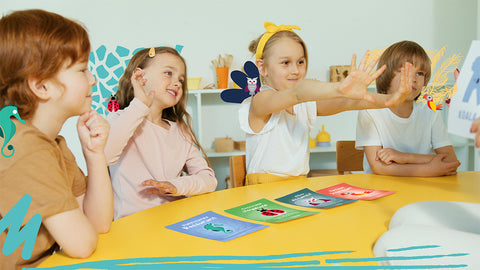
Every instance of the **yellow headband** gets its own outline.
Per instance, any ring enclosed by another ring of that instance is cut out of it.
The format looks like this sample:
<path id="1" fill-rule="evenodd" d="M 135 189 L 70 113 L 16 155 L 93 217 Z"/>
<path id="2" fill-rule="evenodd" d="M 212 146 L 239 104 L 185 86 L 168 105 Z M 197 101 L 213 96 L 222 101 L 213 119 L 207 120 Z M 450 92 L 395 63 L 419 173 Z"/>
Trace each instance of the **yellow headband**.
<path id="1" fill-rule="evenodd" d="M 263 34 L 257 46 L 256 53 L 256 59 L 261 59 L 263 55 L 263 51 L 266 44 L 269 39 L 276 33 L 282 31 L 289 31 L 293 32 L 292 28 L 293 29 L 300 30 L 302 29 L 296 25 L 283 25 L 283 24 L 278 26 L 273 23 L 269 22 L 264 22 L 264 26 L 267 31 L 265 34 Z"/>

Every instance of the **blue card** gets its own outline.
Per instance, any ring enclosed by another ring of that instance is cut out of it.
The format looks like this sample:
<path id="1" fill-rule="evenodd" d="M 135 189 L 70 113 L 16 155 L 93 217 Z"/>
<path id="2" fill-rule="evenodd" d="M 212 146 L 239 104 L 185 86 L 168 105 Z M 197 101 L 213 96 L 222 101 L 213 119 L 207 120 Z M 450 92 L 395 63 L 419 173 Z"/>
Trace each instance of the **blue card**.
<path id="1" fill-rule="evenodd" d="M 221 241 L 228 241 L 264 228 L 269 227 L 266 225 L 256 224 L 226 217 L 211 211 L 209 211 L 204 213 L 180 222 L 166 226 L 166 228 L 183 233 L 199 237 Z"/>
<path id="2" fill-rule="evenodd" d="M 311 190 L 307 188 L 295 192 L 287 195 L 286 196 L 275 199 L 277 201 L 298 206 L 314 208 L 329 208 L 357 201 L 357 200 L 346 199 L 342 198 L 334 197 L 318 193 Z"/>

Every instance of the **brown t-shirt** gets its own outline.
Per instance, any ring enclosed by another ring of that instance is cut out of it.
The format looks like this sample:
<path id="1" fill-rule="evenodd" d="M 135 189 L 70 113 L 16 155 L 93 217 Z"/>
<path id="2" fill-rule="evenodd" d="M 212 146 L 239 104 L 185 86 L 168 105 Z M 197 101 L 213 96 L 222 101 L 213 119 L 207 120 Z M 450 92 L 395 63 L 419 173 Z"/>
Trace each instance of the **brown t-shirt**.
<path id="1" fill-rule="evenodd" d="M 49 217 L 57 214 L 78 208 L 76 197 L 86 193 L 86 180 L 82 171 L 78 168 L 73 155 L 67 146 L 64 138 L 59 136 L 53 141 L 28 122 L 23 124 L 12 118 L 17 130 L 12 139 L 8 144 L 14 147 L 14 155 L 8 158 L 0 154 L 0 218 L 6 215 L 11 208 L 26 194 L 32 195 L 32 201 L 22 225 L 29 221 L 34 214 L 40 214 L 44 220 Z M 21 258 L 23 243 L 11 255 L 5 256 L 1 250 L 4 244 L 8 229 L 0 234 L 0 269 L 20 269 L 24 267 L 33 267 L 37 265 L 57 248 L 55 241 L 42 223 L 35 243 L 31 258 L 26 261 Z M 7 156 L 12 153 L 5 146 L 4 152 Z M 5 140 L 0 139 L 0 149 Z"/>

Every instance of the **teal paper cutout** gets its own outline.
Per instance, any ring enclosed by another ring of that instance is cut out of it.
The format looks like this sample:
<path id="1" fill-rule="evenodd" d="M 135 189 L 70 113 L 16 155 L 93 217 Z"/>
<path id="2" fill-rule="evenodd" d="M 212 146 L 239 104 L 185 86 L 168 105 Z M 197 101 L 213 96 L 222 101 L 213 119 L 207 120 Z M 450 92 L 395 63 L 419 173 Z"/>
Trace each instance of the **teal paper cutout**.
<path id="1" fill-rule="evenodd" d="M 92 262 L 87 262 L 70 265 L 41 268 L 39 269 L 59 270 L 82 269 L 86 268 L 90 269 L 107 270 L 128 270 L 132 269 L 141 270 L 160 270 L 164 269 L 173 270 L 191 270 L 217 268 L 228 270 L 259 269 L 324 269 L 339 270 L 348 269 L 369 270 L 392 269 L 454 269 L 467 269 L 468 265 L 464 264 L 417 265 L 401 266 L 389 265 L 391 266 L 379 266 L 361 265 L 364 262 L 370 262 L 372 258 L 356 258 L 355 263 L 359 263 L 360 265 L 347 265 L 349 266 L 338 265 L 335 259 L 328 259 L 329 256 L 355 256 L 355 251 L 326 251 L 324 252 L 318 252 L 256 256 L 195 256 L 135 258 L 112 260 L 107 260 Z M 419 259 L 416 257 L 403 257 L 404 262 Z M 443 254 L 443 256 L 463 256 L 459 254 Z M 327 256 L 319 260 L 318 256 Z M 245 262 L 241 264 L 237 263 L 240 260 Z M 284 262 L 277 262 L 280 258 Z M 304 257 L 310 257 L 306 261 Z M 334 262 L 336 265 L 329 264 Z"/>
<path id="2" fill-rule="evenodd" d="M 92 108 L 96 110 L 99 113 L 104 115 L 108 114 L 108 110 L 104 109 L 106 108 L 110 97 L 114 95 L 118 89 L 118 82 L 133 55 L 144 48 L 143 47 L 137 48 L 132 50 L 122 46 L 116 46 L 112 51 L 103 44 L 89 53 L 89 68 L 98 83 L 92 87 Z M 183 45 L 176 45 L 175 48 L 180 54 L 184 47 Z"/>
<path id="3" fill-rule="evenodd" d="M 7 256 L 14 252 L 22 243 L 24 243 L 21 257 L 25 260 L 30 259 L 42 220 L 42 216 L 40 214 L 36 214 L 20 229 L 27 213 L 29 207 L 32 201 L 31 195 L 25 194 L 0 221 L 0 234 L 10 226 L 10 228 L 7 234 L 2 251 Z"/>
<path id="4" fill-rule="evenodd" d="M 10 118 L 11 116 L 15 116 L 23 125 L 25 121 L 21 119 L 20 115 L 18 113 L 17 107 L 13 105 L 9 105 L 0 110 L 0 137 L 4 139 L 4 141 L 1 150 L 1 154 L 7 158 L 12 157 L 15 151 L 13 145 L 7 145 L 10 141 L 16 132 L 16 126 Z M 5 147 L 10 151 L 12 151 L 10 155 L 5 154 Z"/>

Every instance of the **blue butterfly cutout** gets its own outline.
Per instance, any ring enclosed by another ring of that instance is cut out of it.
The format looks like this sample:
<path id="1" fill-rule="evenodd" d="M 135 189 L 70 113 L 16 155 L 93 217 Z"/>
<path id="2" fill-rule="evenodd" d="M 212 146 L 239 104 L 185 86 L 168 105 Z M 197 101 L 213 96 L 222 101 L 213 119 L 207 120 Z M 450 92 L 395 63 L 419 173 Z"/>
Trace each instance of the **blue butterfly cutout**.
<path id="1" fill-rule="evenodd" d="M 227 89 L 221 92 L 221 99 L 226 102 L 233 103 L 242 103 L 244 99 L 245 99 L 254 95 L 260 91 L 261 84 L 260 80 L 259 73 L 257 66 L 251 61 L 247 61 L 244 65 L 244 69 L 246 74 L 238 70 L 232 71 L 230 75 L 232 79 L 241 89 Z"/>

